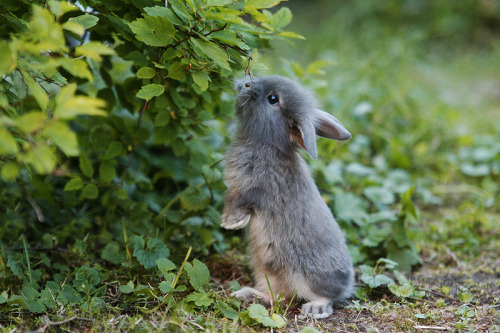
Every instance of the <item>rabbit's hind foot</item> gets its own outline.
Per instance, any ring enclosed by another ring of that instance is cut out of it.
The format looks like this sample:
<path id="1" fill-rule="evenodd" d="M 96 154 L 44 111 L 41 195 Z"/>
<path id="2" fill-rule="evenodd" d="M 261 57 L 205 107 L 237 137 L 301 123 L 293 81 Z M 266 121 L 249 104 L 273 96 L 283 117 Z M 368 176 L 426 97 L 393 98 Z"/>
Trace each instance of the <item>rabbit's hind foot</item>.
<path id="1" fill-rule="evenodd" d="M 299 315 L 299 319 L 304 319 L 310 317 L 317 319 L 321 319 L 326 318 L 333 314 L 333 308 L 330 300 L 316 300 L 303 304 L 301 310 L 301 315 Z"/>

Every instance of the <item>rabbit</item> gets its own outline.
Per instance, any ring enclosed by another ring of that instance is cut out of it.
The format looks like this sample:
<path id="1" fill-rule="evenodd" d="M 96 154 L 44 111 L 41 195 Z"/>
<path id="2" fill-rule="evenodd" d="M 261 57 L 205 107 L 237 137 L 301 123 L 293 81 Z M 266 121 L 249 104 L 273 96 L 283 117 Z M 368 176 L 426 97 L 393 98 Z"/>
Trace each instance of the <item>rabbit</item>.
<path id="1" fill-rule="evenodd" d="M 234 83 L 238 94 L 236 101 L 236 116 L 239 122 L 236 134 L 224 157 L 224 177 L 228 187 L 225 198 L 221 227 L 228 229 L 245 228 L 252 257 L 253 276 L 256 283 L 255 288 L 243 287 L 233 295 L 249 302 L 256 296 L 269 305 L 271 301 L 266 275 L 274 295 L 283 294 L 289 301 L 297 291 L 297 297 L 306 302 L 301 308 L 301 317 L 326 318 L 333 313 L 332 305 L 340 303 L 352 294 L 354 281 L 353 265 L 342 233 L 332 214 L 319 192 L 305 162 L 298 152 L 298 148 L 303 148 L 313 159 L 317 159 L 316 135 L 337 140 L 347 140 L 352 136 L 335 117 L 318 109 L 316 99 L 300 85 L 285 77 L 275 75 L 265 77 L 239 80 Z"/>

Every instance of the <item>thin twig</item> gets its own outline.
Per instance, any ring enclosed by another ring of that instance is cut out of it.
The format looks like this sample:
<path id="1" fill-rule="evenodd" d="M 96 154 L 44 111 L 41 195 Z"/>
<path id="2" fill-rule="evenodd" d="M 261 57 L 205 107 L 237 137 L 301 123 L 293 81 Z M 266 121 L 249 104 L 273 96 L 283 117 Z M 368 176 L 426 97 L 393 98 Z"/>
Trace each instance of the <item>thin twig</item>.
<path id="1" fill-rule="evenodd" d="M 39 221 L 40 222 L 45 222 L 45 218 L 43 213 L 40 207 L 32 197 L 28 194 L 27 193 L 26 198 L 27 200 L 30 204 L 34 210 L 36 214 Z"/>
<path id="2" fill-rule="evenodd" d="M 213 33 L 220 31 L 225 30 L 226 26 L 227 28 L 227 22 L 222 28 L 216 29 L 209 32 L 205 34 L 202 35 L 206 37 Z"/>
<path id="3" fill-rule="evenodd" d="M 146 100 L 145 104 L 139 116 L 138 121 L 138 127 L 139 129 L 141 125 L 141 121 L 146 108 L 149 102 L 149 100 Z"/>
<path id="4" fill-rule="evenodd" d="M 448 296 L 444 294 L 434 291 L 422 288 L 420 288 L 420 290 L 437 295 L 438 296 L 446 298 L 451 300 L 454 301 L 458 302 L 458 300 L 457 299 L 450 296 Z"/>
<path id="5" fill-rule="evenodd" d="M 442 326 L 414 326 L 415 329 L 419 329 L 436 330 L 445 331 L 450 330 L 450 328 L 445 326 L 441 327 Z"/>

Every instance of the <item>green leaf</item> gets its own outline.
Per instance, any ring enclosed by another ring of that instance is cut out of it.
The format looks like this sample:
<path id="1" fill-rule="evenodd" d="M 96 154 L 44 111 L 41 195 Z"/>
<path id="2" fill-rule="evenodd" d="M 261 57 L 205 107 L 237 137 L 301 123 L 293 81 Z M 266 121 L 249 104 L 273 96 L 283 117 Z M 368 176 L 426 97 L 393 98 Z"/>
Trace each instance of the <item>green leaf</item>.
<path id="1" fill-rule="evenodd" d="M 208 306 L 212 304 L 213 303 L 213 299 L 209 297 L 210 296 L 206 293 L 202 292 L 194 292 L 186 297 L 184 301 L 190 302 L 194 302 L 196 306 Z"/>
<path id="2" fill-rule="evenodd" d="M 218 46 L 214 43 L 205 41 L 200 39 L 191 39 L 190 41 L 195 48 L 200 52 L 204 54 L 209 58 L 213 60 L 216 64 L 225 69 L 230 70 L 230 66 L 228 62 L 228 54 Z"/>
<path id="3" fill-rule="evenodd" d="M 176 266 L 173 262 L 168 259 L 164 258 L 160 258 L 156 260 L 156 264 L 161 273 L 165 276 L 164 277 L 171 273 L 168 273 L 168 272 L 176 268 Z"/>
<path id="4" fill-rule="evenodd" d="M 100 275 L 96 269 L 87 265 L 83 265 L 85 266 L 80 267 L 75 270 L 75 278 L 73 282 L 73 286 L 78 290 L 89 292 L 93 291 L 95 286 L 97 286 L 101 281 Z"/>
<path id="5" fill-rule="evenodd" d="M 109 159 L 113 158 L 122 154 L 123 150 L 123 146 L 120 142 L 116 141 L 111 141 L 106 150 L 105 155 L 105 159 Z"/>
<path id="6" fill-rule="evenodd" d="M 293 17 L 292 13 L 290 9 L 286 7 L 281 7 L 272 17 L 271 21 L 269 22 L 272 27 L 276 30 L 278 30 L 288 25 L 291 21 Z"/>
<path id="7" fill-rule="evenodd" d="M 370 267 L 366 265 L 362 265 L 359 267 L 362 273 L 361 280 L 363 282 L 369 286 L 372 289 L 376 288 L 382 285 L 387 285 L 394 282 L 391 278 L 383 274 L 375 275 L 373 275 L 373 269 Z"/>
<path id="8" fill-rule="evenodd" d="M 198 71 L 200 72 L 193 73 L 193 79 L 195 83 L 199 86 L 202 91 L 204 91 L 208 89 L 209 83 L 207 82 L 211 81 L 211 80 L 207 73 L 203 71 Z"/>
<path id="9" fill-rule="evenodd" d="M 271 316 L 271 318 L 274 322 L 275 326 L 272 327 L 280 328 L 284 327 L 286 324 L 286 320 L 281 316 L 275 313 L 274 312 Z"/>
<path id="10" fill-rule="evenodd" d="M 101 108 L 104 108 L 106 104 L 104 100 L 85 96 L 75 96 L 77 86 L 75 83 L 71 83 L 62 88 L 59 92 L 56 98 L 56 106 L 54 112 L 54 119 L 72 119 L 79 115 L 104 116 L 108 114 Z"/>
<path id="11" fill-rule="evenodd" d="M 231 30 L 220 30 L 222 31 L 217 31 L 211 34 L 210 37 L 220 41 L 226 44 L 231 45 L 237 46 L 242 49 L 244 50 L 248 50 L 249 46 L 244 43 L 237 35 L 235 31 Z"/>
<path id="12" fill-rule="evenodd" d="M 16 66 L 16 53 L 12 51 L 11 45 L 7 41 L 1 40 L 0 43 L 0 48 L 3 52 L 0 52 L 0 77 L 3 77 L 3 75 L 8 73 L 12 71 Z"/>
<path id="13" fill-rule="evenodd" d="M 155 97 L 159 96 L 164 93 L 165 89 L 165 85 L 153 84 L 150 84 L 142 86 L 138 93 L 135 95 L 139 98 L 147 100 L 151 100 L 154 96 Z"/>
<path id="14" fill-rule="evenodd" d="M 30 39 L 37 42 L 35 43 L 25 43 L 25 48 L 33 52 L 38 52 L 44 50 L 50 50 L 53 52 L 61 51 L 65 49 L 65 41 L 63 31 L 61 25 L 54 21 L 54 15 L 50 11 L 39 6 L 34 5 L 32 18 L 28 24 Z"/>
<path id="15" fill-rule="evenodd" d="M 127 294 L 131 293 L 135 290 L 134 289 L 132 286 L 128 285 L 121 285 L 119 288 L 120 292 Z"/>
<path id="16" fill-rule="evenodd" d="M 9 267 L 13 274 L 19 278 L 22 278 L 23 274 L 23 267 L 21 263 L 19 261 L 12 257 L 8 257 L 7 263 L 7 267 Z"/>
<path id="17" fill-rule="evenodd" d="M 70 130 L 69 126 L 65 123 L 59 121 L 55 121 L 46 126 L 43 130 L 43 135 L 47 137 L 60 148 L 66 156 L 79 156 L 79 151 L 77 137 L 75 133 Z"/>
<path id="18" fill-rule="evenodd" d="M 57 159 L 50 147 L 44 144 L 39 144 L 25 151 L 26 154 L 18 155 L 18 160 L 24 163 L 31 165 L 36 173 L 43 174 L 51 173 L 55 168 Z"/>
<path id="19" fill-rule="evenodd" d="M 474 295 L 469 292 L 465 291 L 458 291 L 457 294 L 458 299 L 463 303 L 471 303 L 474 298 Z"/>
<path id="20" fill-rule="evenodd" d="M 114 178 L 116 174 L 116 171 L 114 165 L 109 161 L 103 161 L 100 165 L 99 170 L 101 182 L 107 183 L 111 182 Z"/>
<path id="21" fill-rule="evenodd" d="M 150 269 L 156 266 L 156 260 L 161 258 L 165 258 L 169 256 L 170 252 L 166 245 L 159 239 L 155 238 L 150 238 L 147 242 L 146 246 L 144 248 L 144 242 L 142 239 L 142 245 L 139 241 L 140 236 L 135 236 L 133 241 L 134 243 L 134 251 L 133 255 L 136 257 L 140 264 L 144 266 L 145 269 Z"/>
<path id="22" fill-rule="evenodd" d="M 389 189 L 383 187 L 369 186 L 371 187 L 366 187 L 363 192 L 366 197 L 370 199 L 373 203 L 378 204 L 387 205 L 391 204 L 395 202 L 395 196 L 393 192 Z"/>
<path id="23" fill-rule="evenodd" d="M 49 0 L 48 3 L 48 7 L 53 14 L 58 18 L 64 14 L 71 11 L 75 11 L 79 9 L 75 6 L 69 3 L 63 1 L 53 0 Z"/>
<path id="24" fill-rule="evenodd" d="M 468 176 L 475 177 L 479 177 L 486 176 L 490 174 L 490 168 L 488 164 L 479 164 L 467 163 L 463 163 L 460 165 L 460 169 L 462 173 Z"/>
<path id="25" fill-rule="evenodd" d="M 137 72 L 137 74 L 136 74 L 138 78 L 147 79 L 153 78 L 156 74 L 156 72 L 153 68 L 147 67 L 141 67 Z"/>
<path id="26" fill-rule="evenodd" d="M 167 294 L 165 293 L 176 292 L 182 292 L 186 290 L 187 289 L 186 286 L 182 285 L 180 285 L 175 288 L 172 287 L 172 282 L 170 281 L 171 279 L 169 278 L 169 281 L 163 281 L 159 284 L 159 288 L 162 293 Z M 171 274 L 173 275 L 173 278 L 175 278 L 175 275 Z"/>
<path id="27" fill-rule="evenodd" d="M 388 285 L 388 286 L 391 292 L 396 296 L 401 298 L 405 298 L 413 296 L 415 290 L 413 286 L 408 283 L 406 283 L 400 286 L 398 286 L 394 283 L 392 283 Z"/>
<path id="28" fill-rule="evenodd" d="M 392 233 L 392 232 L 391 228 L 387 227 L 383 228 L 376 225 L 371 225 L 368 229 L 367 236 L 364 240 L 363 238 L 362 244 L 369 247 L 375 247 L 377 246 L 388 238 Z"/>
<path id="29" fill-rule="evenodd" d="M 253 304 L 248 308 L 249 314 L 249 316 L 254 319 L 259 323 L 267 327 L 276 327 L 276 323 L 275 322 L 270 316 L 267 309 L 264 306 L 260 304 Z"/>
<path id="30" fill-rule="evenodd" d="M 57 300 L 64 304 L 75 304 L 81 300 L 81 296 L 76 291 L 76 290 L 69 285 L 65 285 L 62 289 L 61 292 L 58 297 Z"/>
<path id="31" fill-rule="evenodd" d="M 411 243 L 407 235 L 406 230 L 405 221 L 403 217 L 400 217 L 393 225 L 392 232 L 393 230 L 393 237 L 398 247 L 402 248 L 410 246 Z"/>
<path id="32" fill-rule="evenodd" d="M 22 116 L 15 121 L 15 125 L 23 132 L 27 134 L 34 132 L 39 129 L 43 127 L 46 116 L 43 112 L 38 112 L 30 112 Z"/>
<path id="33" fill-rule="evenodd" d="M 16 142 L 10 133 L 6 128 L 0 125 L 0 155 L 18 154 L 17 153 L 19 149 L 19 148 Z"/>
<path id="34" fill-rule="evenodd" d="M 85 29 L 81 24 L 74 22 L 68 20 L 68 21 L 61 25 L 64 30 L 70 31 L 75 34 L 81 37 L 82 37 L 85 32 Z"/>
<path id="35" fill-rule="evenodd" d="M 91 72 L 88 67 L 87 63 L 82 59 L 74 59 L 64 58 L 58 60 L 62 67 L 72 75 L 76 77 L 86 79 L 92 82 L 93 80 L 93 76 Z"/>
<path id="36" fill-rule="evenodd" d="M 217 6 L 224 6 L 229 4 L 233 2 L 235 0 L 205 0 L 204 4 L 208 7 Z"/>
<path id="37" fill-rule="evenodd" d="M 73 191 L 81 189 L 83 187 L 84 183 L 79 177 L 77 177 L 72 179 L 65 185 L 64 190 L 65 191 Z"/>
<path id="38" fill-rule="evenodd" d="M 181 62 L 174 62 L 168 69 L 168 77 L 169 77 L 176 80 L 181 80 L 186 76 L 186 72 L 185 69 L 186 65 Z"/>
<path id="39" fill-rule="evenodd" d="M 11 181 L 15 179 L 19 173 L 19 168 L 17 164 L 11 162 L 7 162 L 2 166 L 0 174 L 1 178 L 6 181 Z"/>
<path id="40" fill-rule="evenodd" d="M 83 198 L 92 199 L 96 199 L 98 195 L 98 191 L 99 192 L 97 187 L 95 184 L 89 183 L 91 184 L 88 184 L 83 188 L 81 193 Z"/>
<path id="41" fill-rule="evenodd" d="M 402 248 L 398 246 L 394 240 L 393 240 L 386 242 L 387 257 L 392 260 L 398 262 L 399 266 L 398 267 L 399 270 L 407 272 L 411 271 L 411 267 L 421 262 L 421 261 L 415 248 L 412 246 Z"/>
<path id="42" fill-rule="evenodd" d="M 85 176 L 89 178 L 92 178 L 93 173 L 93 169 L 92 164 L 90 160 L 85 152 L 83 152 L 80 154 L 79 161 L 79 165 L 80 169 Z"/>
<path id="43" fill-rule="evenodd" d="M 154 122 L 155 126 L 160 127 L 162 127 L 166 125 L 170 122 L 171 116 L 167 109 L 161 109 L 157 114 L 155 117 L 155 121 Z"/>
<path id="44" fill-rule="evenodd" d="M 113 49 L 106 46 L 100 42 L 91 41 L 83 45 L 75 47 L 75 52 L 77 56 L 86 56 L 96 61 L 101 62 L 102 60 L 102 55 L 111 55 L 115 54 Z"/>
<path id="45" fill-rule="evenodd" d="M 126 260 L 126 255 L 125 257 L 124 251 L 120 251 L 120 249 L 119 245 L 115 242 L 111 242 L 106 245 L 101 254 L 101 258 L 110 262 L 117 265 L 120 264 Z"/>
<path id="46" fill-rule="evenodd" d="M 46 311 L 46 308 L 44 304 L 40 302 L 34 301 L 26 301 L 26 308 L 32 313 L 42 313 Z"/>
<path id="47" fill-rule="evenodd" d="M 25 70 L 21 69 L 21 73 L 26 84 L 29 90 L 29 91 L 33 96 L 42 110 L 45 111 L 47 107 L 49 99 L 49 98 L 47 94 L 43 89 Z"/>
<path id="48" fill-rule="evenodd" d="M 138 19 L 128 24 L 136 36 L 137 39 L 143 42 L 148 45 L 153 46 L 165 46 L 169 44 L 175 34 L 175 30 L 174 26 L 168 19 L 159 16 L 155 17 L 147 15 L 142 19 Z"/>
<path id="49" fill-rule="evenodd" d="M 339 192 L 335 195 L 334 206 L 335 215 L 341 220 L 354 222 L 359 225 L 363 225 L 368 216 L 367 211 L 367 205 L 366 201 L 359 197 L 354 194 L 350 193 Z"/>
<path id="50" fill-rule="evenodd" d="M 184 1 L 178 0 L 169 0 L 169 4 L 177 15 L 178 16 L 183 20 L 186 24 L 190 22 L 191 16 L 186 7 L 184 3 Z"/>
<path id="51" fill-rule="evenodd" d="M 190 282 L 192 286 L 195 290 L 203 290 L 208 283 L 210 279 L 210 273 L 206 265 L 194 258 L 193 264 L 187 263 L 185 265 L 185 269 L 189 276 Z"/>
<path id="52" fill-rule="evenodd" d="M 238 312 L 229 305 L 225 303 L 220 300 L 217 300 L 216 303 L 223 316 L 231 320 L 237 319 L 239 317 Z"/>
<path id="53" fill-rule="evenodd" d="M 402 211 L 409 214 L 414 217 L 417 218 L 417 212 L 412 200 L 411 199 L 412 194 L 415 186 L 411 186 L 407 191 L 403 193 L 401 197 L 402 205 Z"/>
<path id="54" fill-rule="evenodd" d="M 270 8 L 275 6 L 281 2 L 283 0 L 246 0 L 245 3 L 245 9 L 248 7 L 258 9 L 266 8 Z"/>
<path id="55" fill-rule="evenodd" d="M 301 35 L 294 32 L 289 31 L 285 31 L 277 34 L 279 36 L 290 38 L 301 39 L 303 40 L 306 39 L 305 37 Z"/>
<path id="56" fill-rule="evenodd" d="M 86 14 L 75 17 L 68 19 L 69 22 L 74 22 L 79 24 L 83 26 L 85 28 L 83 29 L 88 29 L 96 25 L 99 20 L 100 19 L 96 16 L 86 13 Z"/>
<path id="57" fill-rule="evenodd" d="M 163 17 L 167 19 L 174 24 L 178 25 L 182 25 L 183 21 L 179 19 L 179 17 L 169 8 L 159 6 L 156 6 L 152 7 L 145 7 L 144 9 L 147 14 L 154 17 L 158 16 Z"/>

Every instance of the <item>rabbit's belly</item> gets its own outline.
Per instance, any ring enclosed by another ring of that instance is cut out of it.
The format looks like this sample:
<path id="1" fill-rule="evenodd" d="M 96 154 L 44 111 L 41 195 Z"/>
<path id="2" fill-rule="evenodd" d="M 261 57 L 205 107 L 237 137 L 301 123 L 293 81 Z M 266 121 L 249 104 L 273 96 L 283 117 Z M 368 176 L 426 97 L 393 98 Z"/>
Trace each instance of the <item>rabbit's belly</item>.
<path id="1" fill-rule="evenodd" d="M 249 232 L 249 237 L 252 254 L 252 259 L 254 266 L 272 266 L 276 259 L 276 253 L 275 245 L 278 240 L 274 239 L 279 235 L 272 235 L 269 229 L 269 224 L 264 221 L 262 216 L 255 214 L 250 221 Z"/>

